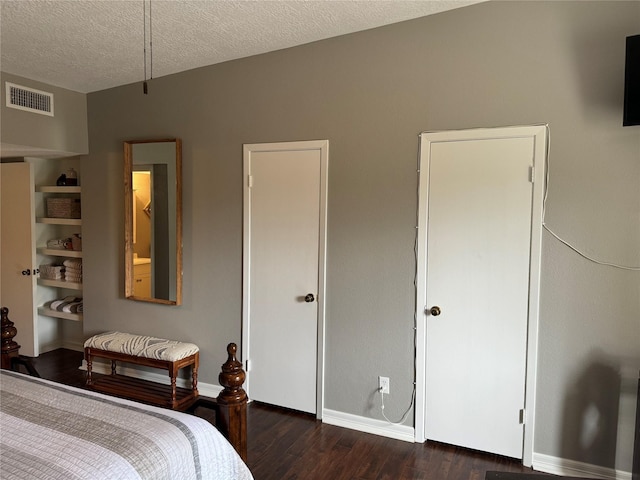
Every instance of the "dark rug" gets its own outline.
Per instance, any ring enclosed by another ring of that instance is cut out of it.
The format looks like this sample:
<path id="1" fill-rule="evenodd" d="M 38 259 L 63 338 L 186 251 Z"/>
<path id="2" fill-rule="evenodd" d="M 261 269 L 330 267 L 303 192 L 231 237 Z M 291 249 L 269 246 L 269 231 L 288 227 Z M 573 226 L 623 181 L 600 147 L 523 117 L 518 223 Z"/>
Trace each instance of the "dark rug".
<path id="1" fill-rule="evenodd" d="M 556 480 L 560 479 L 581 480 L 593 480 L 593 479 L 570 477 L 565 477 L 542 474 L 516 473 L 491 471 L 488 471 L 485 476 L 485 480 Z"/>

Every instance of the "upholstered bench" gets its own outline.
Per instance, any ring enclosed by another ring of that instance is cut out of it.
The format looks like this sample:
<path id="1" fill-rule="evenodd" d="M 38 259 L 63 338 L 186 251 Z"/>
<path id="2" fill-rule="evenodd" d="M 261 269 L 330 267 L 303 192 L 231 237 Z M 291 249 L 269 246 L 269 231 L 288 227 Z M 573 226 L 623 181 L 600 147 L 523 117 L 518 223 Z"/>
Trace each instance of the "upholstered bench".
<path id="1" fill-rule="evenodd" d="M 199 362 L 199 348 L 193 343 L 180 342 L 153 337 L 119 332 L 108 332 L 91 336 L 84 344 L 85 359 L 87 364 L 86 385 L 98 391 L 171 408 L 175 410 L 183 410 L 188 408 L 198 396 L 197 381 Z M 116 361 L 167 370 L 170 378 L 170 386 L 150 381 L 117 374 Z M 92 371 L 94 358 L 103 358 L 111 361 L 111 374 L 94 378 Z M 191 366 L 191 388 L 177 387 L 176 380 L 179 370 Z"/>

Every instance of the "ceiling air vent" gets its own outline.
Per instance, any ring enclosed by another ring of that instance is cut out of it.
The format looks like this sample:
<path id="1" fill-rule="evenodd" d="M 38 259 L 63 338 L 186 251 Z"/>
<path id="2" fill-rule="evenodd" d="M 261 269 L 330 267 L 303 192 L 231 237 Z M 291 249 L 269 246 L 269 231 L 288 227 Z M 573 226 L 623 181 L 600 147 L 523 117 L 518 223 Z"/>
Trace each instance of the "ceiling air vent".
<path id="1" fill-rule="evenodd" d="M 6 82 L 6 106 L 8 107 L 50 116 L 54 116 L 53 109 L 53 105 L 54 101 L 52 93 L 45 92 L 38 90 Z"/>

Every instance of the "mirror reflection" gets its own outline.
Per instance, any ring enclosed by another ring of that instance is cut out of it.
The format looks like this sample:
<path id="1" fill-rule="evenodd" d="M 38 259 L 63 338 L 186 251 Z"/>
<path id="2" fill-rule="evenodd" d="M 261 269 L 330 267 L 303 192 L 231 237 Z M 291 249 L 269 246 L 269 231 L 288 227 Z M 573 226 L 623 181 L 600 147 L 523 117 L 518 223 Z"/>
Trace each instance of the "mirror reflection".
<path id="1" fill-rule="evenodd" d="M 181 264 L 182 260 L 181 241 L 181 144 L 179 139 L 136 141 L 125 142 L 125 289 L 127 298 L 136 300 L 177 305 L 181 304 Z"/>

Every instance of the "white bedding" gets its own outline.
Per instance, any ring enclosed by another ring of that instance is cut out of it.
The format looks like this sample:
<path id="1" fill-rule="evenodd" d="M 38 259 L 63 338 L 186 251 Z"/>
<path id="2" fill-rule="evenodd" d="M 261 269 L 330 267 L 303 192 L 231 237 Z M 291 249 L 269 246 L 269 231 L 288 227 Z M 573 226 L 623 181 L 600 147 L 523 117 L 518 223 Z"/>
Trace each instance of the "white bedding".
<path id="1" fill-rule="evenodd" d="M 253 478 L 248 469 L 228 441 L 207 421 L 195 416 L 112 397 L 2 370 L 0 376 L 0 476 L 3 480 L 16 479 L 86 480 L 116 479 L 183 480 L 249 480 Z"/>

